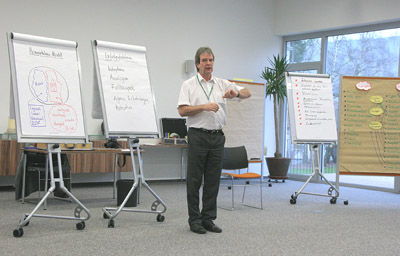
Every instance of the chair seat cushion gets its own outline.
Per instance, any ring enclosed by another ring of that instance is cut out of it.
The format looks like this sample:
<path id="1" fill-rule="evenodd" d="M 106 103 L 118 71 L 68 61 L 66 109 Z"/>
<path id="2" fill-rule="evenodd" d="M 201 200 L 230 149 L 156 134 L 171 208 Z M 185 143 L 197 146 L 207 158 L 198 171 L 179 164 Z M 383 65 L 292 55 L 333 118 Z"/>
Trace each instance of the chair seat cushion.
<path id="1" fill-rule="evenodd" d="M 235 178 L 249 179 L 254 178 L 259 178 L 262 176 L 259 174 L 251 172 L 239 174 L 228 173 L 224 172 L 223 174 L 222 172 L 222 175 L 231 176 Z"/>

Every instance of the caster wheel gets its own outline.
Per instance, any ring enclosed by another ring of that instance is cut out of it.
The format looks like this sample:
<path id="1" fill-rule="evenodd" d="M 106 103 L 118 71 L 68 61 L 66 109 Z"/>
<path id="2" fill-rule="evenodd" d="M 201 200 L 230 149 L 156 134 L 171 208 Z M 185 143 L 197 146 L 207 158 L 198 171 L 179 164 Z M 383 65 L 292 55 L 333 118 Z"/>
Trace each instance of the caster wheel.
<path id="1" fill-rule="evenodd" d="M 114 220 L 109 220 L 108 225 L 109 228 L 114 228 Z"/>
<path id="2" fill-rule="evenodd" d="M 13 236 L 16 237 L 22 237 L 24 233 L 23 229 L 21 228 L 17 229 L 16 228 L 13 232 Z"/>
<path id="3" fill-rule="evenodd" d="M 157 217 L 157 222 L 163 222 L 165 220 L 165 216 L 164 216 L 160 214 L 158 214 Z"/>
<path id="4" fill-rule="evenodd" d="M 248 181 L 246 181 L 246 184 L 249 185 L 251 183 Z"/>
<path id="5" fill-rule="evenodd" d="M 268 182 L 271 182 L 271 179 L 269 179 Z"/>
<path id="6" fill-rule="evenodd" d="M 348 200 L 344 201 L 344 205 L 348 205 L 348 201 L 346 201 Z"/>
<path id="7" fill-rule="evenodd" d="M 109 219 L 109 216 L 105 213 L 103 213 L 103 218 L 105 219 Z"/>
<path id="8" fill-rule="evenodd" d="M 231 186 L 226 187 L 229 189 L 227 190 L 231 190 Z"/>
<path id="9" fill-rule="evenodd" d="M 285 183 L 285 180 L 282 180 L 282 183 Z"/>
<path id="10" fill-rule="evenodd" d="M 336 204 L 336 198 L 332 198 L 331 200 L 330 198 L 330 203 L 332 204 Z"/>
<path id="11" fill-rule="evenodd" d="M 291 200 L 290 198 L 290 203 L 292 204 L 296 204 L 296 199 L 292 198 Z"/>
<path id="12" fill-rule="evenodd" d="M 83 230 L 85 227 L 85 222 L 82 221 L 82 222 L 77 223 L 76 226 L 77 230 Z"/>
<path id="13" fill-rule="evenodd" d="M 270 187 L 272 187 L 272 184 L 270 183 L 267 185 Z"/>
<path id="14" fill-rule="evenodd" d="M 328 195 L 332 195 L 333 189 L 331 186 L 328 190 Z"/>

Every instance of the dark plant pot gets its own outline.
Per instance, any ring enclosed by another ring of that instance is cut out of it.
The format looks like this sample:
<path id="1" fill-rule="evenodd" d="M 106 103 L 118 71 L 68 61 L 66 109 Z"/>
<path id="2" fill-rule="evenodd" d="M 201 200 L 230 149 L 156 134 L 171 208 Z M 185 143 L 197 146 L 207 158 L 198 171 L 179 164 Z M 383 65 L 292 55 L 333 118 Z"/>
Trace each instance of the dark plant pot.
<path id="1" fill-rule="evenodd" d="M 266 157 L 266 160 L 269 172 L 269 178 L 272 179 L 287 179 L 288 177 L 287 175 L 291 159 L 289 158 L 282 158 Z"/>

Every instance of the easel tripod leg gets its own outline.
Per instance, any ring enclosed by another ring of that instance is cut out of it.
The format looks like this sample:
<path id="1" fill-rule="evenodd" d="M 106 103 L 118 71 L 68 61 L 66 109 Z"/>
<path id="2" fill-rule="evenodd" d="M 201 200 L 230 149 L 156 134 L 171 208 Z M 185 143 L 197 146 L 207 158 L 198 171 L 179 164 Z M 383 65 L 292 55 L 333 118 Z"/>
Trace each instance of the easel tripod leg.
<path id="1" fill-rule="evenodd" d="M 63 178 L 61 160 L 61 151 L 59 148 L 58 144 L 49 144 L 47 147 L 48 155 L 48 159 L 50 170 L 50 187 L 49 189 L 30 214 L 25 214 L 24 218 L 19 222 L 19 228 L 14 230 L 13 233 L 14 237 L 20 237 L 24 234 L 22 227 L 28 225 L 30 220 L 32 217 L 51 218 L 73 220 L 78 220 L 82 221 L 76 224 L 76 229 L 81 230 L 85 228 L 85 223 L 84 221 L 90 219 L 90 211 L 74 196 L 68 190 L 64 185 Z M 56 182 L 59 182 L 60 188 L 63 191 L 79 205 L 75 210 L 74 217 L 66 216 L 58 216 L 52 215 L 36 214 L 39 208 L 44 204 L 51 193 L 53 193 L 56 187 Z M 58 166 L 59 174 L 59 178 L 55 179 L 54 174 L 52 158 L 53 153 L 57 154 Z M 79 217 L 82 210 L 88 214 L 86 218 Z"/>

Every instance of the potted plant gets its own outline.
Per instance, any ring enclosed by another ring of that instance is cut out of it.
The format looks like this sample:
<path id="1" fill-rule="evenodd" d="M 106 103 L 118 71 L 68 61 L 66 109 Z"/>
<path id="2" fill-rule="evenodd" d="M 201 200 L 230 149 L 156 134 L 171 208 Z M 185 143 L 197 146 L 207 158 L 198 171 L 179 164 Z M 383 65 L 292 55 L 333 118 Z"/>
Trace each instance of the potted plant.
<path id="1" fill-rule="evenodd" d="M 284 102 L 286 95 L 285 73 L 288 69 L 288 65 L 287 61 L 285 57 L 280 57 L 279 54 L 276 57 L 274 54 L 273 59 L 268 59 L 271 67 L 266 67 L 262 73 L 261 77 L 266 81 L 266 97 L 273 97 L 274 113 L 275 137 L 275 141 L 276 149 L 273 157 L 266 157 L 266 160 L 269 172 L 269 178 L 277 180 L 282 179 L 283 181 L 288 178 L 287 174 L 291 158 L 283 158 L 280 150 L 281 146 L 279 142 L 280 135 L 279 124 L 279 108 L 280 104 Z"/>

